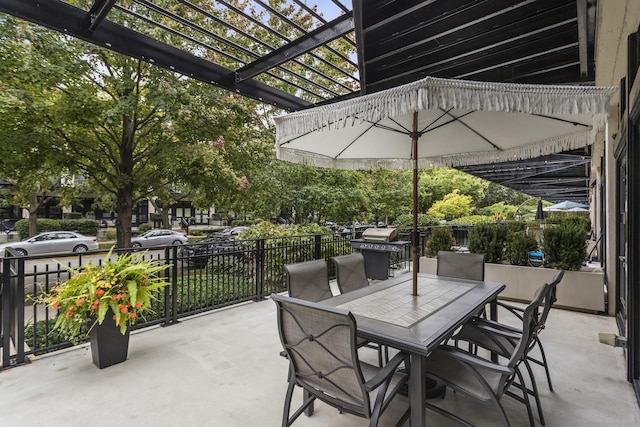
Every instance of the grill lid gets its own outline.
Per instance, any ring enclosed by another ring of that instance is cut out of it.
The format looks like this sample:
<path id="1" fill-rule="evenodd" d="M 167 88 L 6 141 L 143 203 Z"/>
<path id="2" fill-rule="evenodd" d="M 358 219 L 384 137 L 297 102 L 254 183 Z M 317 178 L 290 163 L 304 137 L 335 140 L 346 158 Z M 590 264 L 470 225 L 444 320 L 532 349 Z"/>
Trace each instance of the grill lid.
<path id="1" fill-rule="evenodd" d="M 364 231 L 361 239 L 374 242 L 389 242 L 397 240 L 397 236 L 398 234 L 396 228 L 369 228 Z"/>

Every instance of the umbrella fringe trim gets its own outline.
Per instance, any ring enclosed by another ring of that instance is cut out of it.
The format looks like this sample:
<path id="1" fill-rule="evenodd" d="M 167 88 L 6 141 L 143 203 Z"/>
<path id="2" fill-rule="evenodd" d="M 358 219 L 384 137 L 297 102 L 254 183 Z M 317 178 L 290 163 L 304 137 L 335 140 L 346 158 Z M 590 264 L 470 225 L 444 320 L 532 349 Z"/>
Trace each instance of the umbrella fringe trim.
<path id="1" fill-rule="evenodd" d="M 545 141 L 540 141 L 527 145 L 502 151 L 494 151 L 461 153 L 444 156 L 423 157 L 418 160 L 418 168 L 436 166 L 443 166 L 456 167 L 481 164 L 487 164 L 528 159 L 577 149 L 591 144 L 595 138 L 595 133 L 593 128 L 583 132 L 551 138 Z M 411 159 L 375 159 L 371 158 L 357 159 L 352 158 L 340 159 L 331 158 L 310 152 L 279 147 L 277 151 L 277 158 L 285 161 L 326 168 L 357 170 L 376 169 L 412 169 L 413 164 Z"/>
<path id="2" fill-rule="evenodd" d="M 417 111 L 432 108 L 511 112 L 517 113 L 551 115 L 578 114 L 593 114 L 596 121 L 600 121 L 597 116 L 606 117 L 609 106 L 609 98 L 618 88 L 610 87 L 540 85 L 482 82 L 443 79 L 428 77 L 416 82 L 357 98 L 302 111 L 275 118 L 278 141 L 284 137 L 326 129 L 339 128 L 365 121 L 376 122 L 389 117 L 395 117 Z M 599 129 L 595 122 L 594 128 Z"/>

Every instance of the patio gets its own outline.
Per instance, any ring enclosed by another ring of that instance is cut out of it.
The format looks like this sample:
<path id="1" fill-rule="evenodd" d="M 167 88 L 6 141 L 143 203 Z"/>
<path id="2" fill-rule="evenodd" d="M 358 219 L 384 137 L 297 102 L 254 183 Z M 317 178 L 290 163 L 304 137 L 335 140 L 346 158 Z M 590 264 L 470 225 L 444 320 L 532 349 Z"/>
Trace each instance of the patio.
<path id="1" fill-rule="evenodd" d="M 275 305 L 268 300 L 248 303 L 185 319 L 175 326 L 150 328 L 132 333 L 128 361 L 99 371 L 92 363 L 90 351 L 86 345 L 34 359 L 30 364 L 0 372 L 0 412 L 4 426 L 123 425 L 163 426 L 174 425 L 249 426 L 280 426 L 288 365 L 278 353 L 281 349 L 276 326 Z M 541 369 L 536 368 L 547 426 L 633 426 L 640 425 L 640 411 L 631 385 L 624 377 L 626 363 L 623 350 L 599 344 L 597 333 L 617 331 L 614 318 L 555 309 L 551 312 L 543 337 L 556 393 L 549 392 Z M 431 401 L 452 408 L 481 426 L 497 426 L 498 419 L 491 408 L 477 405 L 459 394 L 448 393 L 445 401 Z M 321 403 L 317 403 L 315 416 L 298 418 L 294 426 L 363 426 L 367 421 L 350 415 L 343 415 Z M 506 409 L 513 426 L 528 426 L 525 406 L 505 396 Z M 395 400 L 383 418 L 382 426 L 393 425 L 394 419 L 406 409 L 407 399 L 402 396 Z M 427 413 L 433 426 L 458 425 L 433 413 Z M 363 349 L 360 356 L 375 361 L 375 351 Z M 500 311 L 501 319 L 506 322 L 508 316 Z M 302 393 L 298 390 L 295 395 L 298 403 Z"/>

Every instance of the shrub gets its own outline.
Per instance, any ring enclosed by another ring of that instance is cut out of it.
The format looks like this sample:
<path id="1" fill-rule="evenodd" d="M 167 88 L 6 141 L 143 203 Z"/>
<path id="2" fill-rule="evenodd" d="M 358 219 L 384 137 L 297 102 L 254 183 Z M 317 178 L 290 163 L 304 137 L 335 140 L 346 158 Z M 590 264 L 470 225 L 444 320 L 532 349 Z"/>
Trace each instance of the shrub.
<path id="1" fill-rule="evenodd" d="M 545 227 L 543 233 L 542 249 L 545 259 L 545 264 L 551 267 L 566 270 L 580 270 L 586 257 L 586 236 L 584 224 L 572 221 L 561 221 L 558 225 Z"/>
<path id="2" fill-rule="evenodd" d="M 527 225 L 525 221 L 508 221 L 504 224 L 507 229 L 507 234 L 512 233 L 525 232 L 527 227 Z"/>
<path id="3" fill-rule="evenodd" d="M 470 215 L 468 216 L 460 217 L 447 222 L 447 224 L 456 225 L 475 225 L 481 223 L 493 223 L 495 219 L 491 216 L 477 215 Z"/>
<path id="4" fill-rule="evenodd" d="M 585 239 L 591 228 L 591 224 L 590 220 L 586 217 L 575 214 L 571 214 L 569 215 L 555 215 L 546 220 L 545 223 L 550 224 L 564 225 L 569 226 L 573 226 L 581 228 L 585 234 Z"/>
<path id="5" fill-rule="evenodd" d="M 42 218 L 38 218 L 37 221 L 37 228 L 36 233 L 39 233 L 51 231 L 61 231 L 60 223 L 58 220 Z M 24 239 L 29 237 L 29 219 L 21 219 L 16 222 L 15 227 L 19 235 L 20 239 Z"/>
<path id="6" fill-rule="evenodd" d="M 519 265 L 523 266 L 528 265 L 529 251 L 533 251 L 538 249 L 538 245 L 537 240 L 533 237 L 528 235 L 523 231 L 518 232 L 513 232 L 509 233 L 505 250 L 505 258 L 513 265 Z"/>
<path id="7" fill-rule="evenodd" d="M 393 224 L 395 228 L 404 229 L 411 229 L 413 225 L 413 219 L 411 214 L 400 214 L 396 219 Z M 425 214 L 418 214 L 418 226 L 422 228 L 438 225 L 439 223 L 439 219 Z"/>
<path id="8" fill-rule="evenodd" d="M 507 228 L 501 224 L 496 224 L 480 223 L 469 229 L 469 251 L 473 253 L 478 253 L 485 254 L 486 263 L 500 263 L 503 259 L 507 233 Z"/>
<path id="9" fill-rule="evenodd" d="M 143 224 L 139 224 L 138 229 L 140 233 L 143 233 L 151 229 L 153 229 L 152 228 L 151 224 L 147 223 L 141 223 Z"/>
<path id="10" fill-rule="evenodd" d="M 435 227 L 431 229 L 431 234 L 426 244 L 425 253 L 428 256 L 436 256 L 439 251 L 451 251 L 451 247 L 455 245 L 455 240 L 449 227 Z"/>
<path id="11" fill-rule="evenodd" d="M 99 227 L 98 221 L 89 219 L 71 219 L 59 221 L 61 231 L 62 230 L 69 231 L 73 231 L 89 236 L 94 236 L 97 234 Z"/>

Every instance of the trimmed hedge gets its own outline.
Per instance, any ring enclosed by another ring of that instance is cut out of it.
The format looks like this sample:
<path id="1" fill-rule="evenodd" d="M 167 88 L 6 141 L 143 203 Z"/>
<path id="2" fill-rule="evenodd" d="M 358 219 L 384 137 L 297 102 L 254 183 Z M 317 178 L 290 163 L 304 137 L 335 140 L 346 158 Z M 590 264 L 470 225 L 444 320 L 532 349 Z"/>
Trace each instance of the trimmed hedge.
<path id="1" fill-rule="evenodd" d="M 96 220 L 83 219 L 79 220 L 59 220 L 43 218 L 38 218 L 36 234 L 52 231 L 74 231 L 89 236 L 96 236 L 98 231 L 99 225 Z M 21 219 L 16 222 L 15 226 L 21 240 L 29 237 L 29 219 Z"/>
<path id="2" fill-rule="evenodd" d="M 99 224 L 98 221 L 89 219 L 81 219 L 77 220 L 63 220 L 59 221 L 62 230 L 69 231 L 73 231 L 89 236 L 96 236 L 99 228 Z"/>
<path id="3" fill-rule="evenodd" d="M 571 270 L 580 270 L 587 257 L 586 248 L 586 235 L 584 225 L 576 222 L 567 221 L 561 223 L 556 226 L 548 226 L 544 228 L 543 235 L 542 250 L 544 254 L 545 265 L 558 269 Z"/>
<path id="4" fill-rule="evenodd" d="M 448 227 L 435 227 L 431 229 L 431 234 L 426 244 L 425 255 L 433 257 L 437 255 L 439 251 L 451 251 L 451 247 L 455 245 L 455 240 L 452 233 L 451 229 Z"/>
<path id="5" fill-rule="evenodd" d="M 500 263 L 504 256 L 504 250 L 507 238 L 507 228 L 502 224 L 495 224 L 480 223 L 469 229 L 469 243 L 468 247 L 470 252 L 475 253 L 485 254 L 486 263 Z"/>
<path id="6" fill-rule="evenodd" d="M 529 262 L 529 251 L 534 251 L 538 249 L 538 245 L 537 240 L 533 237 L 528 235 L 523 231 L 518 232 L 513 232 L 509 233 L 505 251 L 505 258 L 513 265 L 527 266 Z"/>

